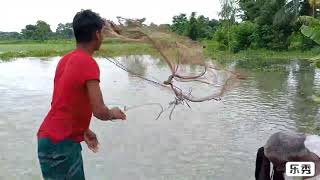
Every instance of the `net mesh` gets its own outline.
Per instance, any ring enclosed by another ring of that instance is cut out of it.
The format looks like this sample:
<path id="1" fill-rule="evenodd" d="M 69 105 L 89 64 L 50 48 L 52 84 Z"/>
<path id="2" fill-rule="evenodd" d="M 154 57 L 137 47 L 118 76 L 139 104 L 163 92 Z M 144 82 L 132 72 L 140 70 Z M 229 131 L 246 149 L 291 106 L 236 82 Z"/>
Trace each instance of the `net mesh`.
<path id="1" fill-rule="evenodd" d="M 169 89 L 174 93 L 175 99 L 168 104 L 173 105 L 170 116 L 170 118 L 176 104 L 185 104 L 189 106 L 188 102 L 200 102 L 213 100 L 220 101 L 225 92 L 226 92 L 232 89 L 238 81 L 238 80 L 243 78 L 240 73 L 233 70 L 229 70 L 220 67 L 212 61 L 208 60 L 204 55 L 204 46 L 200 43 L 192 40 L 187 37 L 178 35 L 170 31 L 168 27 L 164 26 L 148 26 L 143 24 L 145 19 L 130 19 L 119 17 L 117 23 L 109 20 L 105 20 L 106 24 L 104 32 L 106 37 L 116 38 L 126 42 L 138 42 L 150 44 L 158 53 L 162 61 L 164 61 L 170 70 L 170 75 L 165 79 L 162 82 L 149 79 L 149 78 L 142 76 L 139 73 L 129 69 L 114 58 L 108 56 L 107 59 L 129 73 L 148 81 Z M 194 87 L 199 87 L 206 86 L 208 89 L 207 94 L 196 94 L 193 90 Z M 187 67 L 191 65 L 197 66 L 198 72 L 190 72 Z"/>

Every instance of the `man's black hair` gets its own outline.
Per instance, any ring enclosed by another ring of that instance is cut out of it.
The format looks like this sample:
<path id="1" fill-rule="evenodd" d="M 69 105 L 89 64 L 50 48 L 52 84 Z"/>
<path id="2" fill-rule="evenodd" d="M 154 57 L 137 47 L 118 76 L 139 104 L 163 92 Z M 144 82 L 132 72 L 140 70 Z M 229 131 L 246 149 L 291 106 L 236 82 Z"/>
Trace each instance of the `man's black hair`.
<path id="1" fill-rule="evenodd" d="M 85 42 L 89 42 L 94 39 L 93 38 L 96 31 L 101 31 L 102 28 L 105 23 L 103 19 L 96 13 L 90 10 L 82 10 L 76 14 L 73 20 L 73 27 L 74 33 L 77 43 Z"/>

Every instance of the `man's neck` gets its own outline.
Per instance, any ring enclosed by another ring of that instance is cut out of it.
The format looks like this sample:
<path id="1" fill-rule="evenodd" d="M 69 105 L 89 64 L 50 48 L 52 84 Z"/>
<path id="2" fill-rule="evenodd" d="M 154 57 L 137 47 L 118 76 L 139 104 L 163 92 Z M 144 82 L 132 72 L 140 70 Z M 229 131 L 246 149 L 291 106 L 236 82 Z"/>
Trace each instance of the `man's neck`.
<path id="1" fill-rule="evenodd" d="M 95 50 L 93 50 L 95 49 L 91 47 L 93 46 L 89 44 L 79 43 L 76 45 L 77 50 L 78 49 L 80 49 L 85 51 L 92 56 L 93 55 Z"/>

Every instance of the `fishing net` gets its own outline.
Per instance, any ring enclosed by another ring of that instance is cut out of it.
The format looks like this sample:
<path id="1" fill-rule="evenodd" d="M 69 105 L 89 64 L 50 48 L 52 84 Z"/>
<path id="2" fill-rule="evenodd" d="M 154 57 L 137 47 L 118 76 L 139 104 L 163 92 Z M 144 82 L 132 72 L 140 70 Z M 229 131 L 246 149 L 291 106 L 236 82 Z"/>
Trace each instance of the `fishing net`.
<path id="1" fill-rule="evenodd" d="M 205 47 L 201 44 L 186 37 L 178 35 L 170 31 L 168 27 L 164 26 L 148 26 L 143 23 L 145 19 L 129 19 L 118 17 L 118 23 L 106 19 L 105 36 L 115 38 L 125 42 L 131 42 L 146 43 L 152 46 L 156 51 L 161 60 L 166 63 L 170 71 L 170 75 L 162 80 L 155 80 L 144 76 L 120 63 L 116 58 L 110 57 L 106 57 L 108 60 L 129 73 L 159 86 L 164 87 L 172 91 L 175 97 L 173 101 L 169 103 L 171 108 L 170 119 L 176 105 L 184 104 L 190 107 L 189 102 L 201 102 L 213 100 L 220 101 L 224 93 L 231 89 L 240 78 L 240 74 L 234 71 L 219 67 L 211 61 L 205 58 L 203 51 Z M 192 90 L 196 87 L 204 87 L 208 88 L 207 94 L 203 94 L 203 90 L 200 94 Z M 188 66 L 197 66 L 198 72 L 190 72 Z"/>

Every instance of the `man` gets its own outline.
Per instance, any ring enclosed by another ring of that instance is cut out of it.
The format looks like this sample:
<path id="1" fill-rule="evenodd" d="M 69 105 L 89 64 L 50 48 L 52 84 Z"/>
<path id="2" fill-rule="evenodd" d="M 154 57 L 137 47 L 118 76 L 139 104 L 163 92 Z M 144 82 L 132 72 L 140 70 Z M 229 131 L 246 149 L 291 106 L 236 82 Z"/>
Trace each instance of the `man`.
<path id="1" fill-rule="evenodd" d="M 85 141 L 90 150 L 97 153 L 99 144 L 95 133 L 89 129 L 90 120 L 93 114 L 97 118 L 104 121 L 115 119 L 126 120 L 126 115 L 118 108 L 109 109 L 104 103 L 99 84 L 100 80 L 99 69 L 98 65 L 92 57 L 95 51 L 99 50 L 103 40 L 103 30 L 105 23 L 103 19 L 97 14 L 89 10 L 82 10 L 76 14 L 73 20 L 73 29 L 77 45 L 76 49 L 62 57 L 57 66 L 54 81 L 54 88 L 50 110 L 40 127 L 38 133 L 38 156 L 42 172 L 44 179 L 70 179 L 81 180 L 85 179 L 82 159 L 80 142 Z"/>
<path id="2" fill-rule="evenodd" d="M 304 179 L 309 180 L 320 180 L 320 136 L 308 134 L 296 133 L 288 133 L 278 132 L 270 136 L 264 147 L 259 148 L 257 155 L 256 163 L 256 167 L 255 174 L 256 180 L 300 180 Z M 287 162 L 315 162 L 315 177 L 288 177 L 285 173 L 285 167 Z M 270 161 L 273 166 L 273 177 L 270 176 Z"/>

